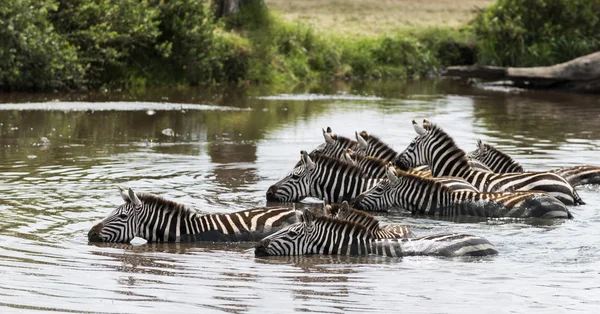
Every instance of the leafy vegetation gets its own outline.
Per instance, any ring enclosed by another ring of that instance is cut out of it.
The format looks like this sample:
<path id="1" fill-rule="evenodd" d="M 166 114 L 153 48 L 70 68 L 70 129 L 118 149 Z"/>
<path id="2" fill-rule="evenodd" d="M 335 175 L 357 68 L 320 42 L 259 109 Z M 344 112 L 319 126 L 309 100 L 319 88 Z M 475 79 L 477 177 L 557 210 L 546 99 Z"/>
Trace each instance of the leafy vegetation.
<path id="1" fill-rule="evenodd" d="M 313 26 L 282 19 L 257 1 L 248 1 L 237 14 L 215 22 L 209 0 L 183 0 L 179 1 L 139 0 L 0 0 L 0 86 L 0 90 L 62 90 L 164 85 L 185 86 L 225 84 L 263 84 L 286 85 L 330 79 L 370 79 L 419 77 L 438 73 L 438 69 L 449 65 L 481 63 L 485 64 L 523 66 L 550 64 L 566 60 L 597 50 L 600 46 L 600 0 L 501 0 L 478 13 L 472 25 L 459 28 L 425 26 L 421 28 L 358 36 L 319 30 Z"/>
<path id="2" fill-rule="evenodd" d="M 499 0 L 481 12 L 474 20 L 473 27 L 477 40 L 477 45 L 479 49 L 479 62 L 484 64 L 508 66 L 530 66 L 549 65 L 565 61 L 600 50 L 600 0 Z"/>

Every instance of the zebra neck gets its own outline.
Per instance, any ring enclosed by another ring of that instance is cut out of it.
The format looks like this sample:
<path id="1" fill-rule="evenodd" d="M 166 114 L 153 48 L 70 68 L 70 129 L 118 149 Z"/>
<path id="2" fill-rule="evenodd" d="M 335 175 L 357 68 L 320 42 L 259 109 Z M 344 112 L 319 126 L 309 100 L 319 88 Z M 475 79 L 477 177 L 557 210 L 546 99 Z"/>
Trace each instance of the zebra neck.
<path id="1" fill-rule="evenodd" d="M 327 200 L 329 202 L 336 202 L 349 201 L 368 188 L 373 185 L 381 179 L 370 179 L 355 167 L 349 168 L 338 165 L 330 167 L 317 164 L 317 168 L 313 172 L 311 179 L 309 196 Z"/>
<path id="2" fill-rule="evenodd" d="M 199 216 L 193 211 L 187 209 L 175 210 L 160 210 L 152 208 L 148 210 L 145 217 L 139 222 L 138 235 L 150 242 L 176 242 L 181 235 L 190 234 L 192 223 L 192 221 L 197 220 Z"/>
<path id="3" fill-rule="evenodd" d="M 443 147 L 437 150 L 432 150 L 428 165 L 431 169 L 432 173 L 434 177 L 449 176 L 465 178 L 468 176 L 473 169 L 470 165 L 464 151 L 454 145 L 450 145 L 449 147 Z"/>

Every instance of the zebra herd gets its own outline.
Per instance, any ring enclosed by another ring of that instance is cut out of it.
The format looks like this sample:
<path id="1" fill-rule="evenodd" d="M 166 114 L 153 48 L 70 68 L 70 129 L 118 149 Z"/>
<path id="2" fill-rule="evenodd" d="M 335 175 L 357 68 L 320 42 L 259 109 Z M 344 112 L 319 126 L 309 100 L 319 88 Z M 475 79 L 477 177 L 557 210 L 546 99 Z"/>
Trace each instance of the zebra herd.
<path id="1" fill-rule="evenodd" d="M 545 172 L 525 172 L 522 166 L 505 153 L 478 140 L 476 150 L 468 154 L 459 148 L 450 135 L 437 125 L 424 120 L 422 124 L 412 122 L 417 136 L 403 152 L 397 152 L 379 138 L 364 131 L 355 133 L 355 140 L 335 134 L 328 128 L 322 132 L 325 142 L 310 152 L 301 151 L 300 160 L 289 174 L 268 188 L 266 198 L 268 202 L 297 202 L 307 197 L 319 198 L 325 203 L 320 208 L 299 210 L 283 206 L 251 209 L 227 214 L 202 215 L 190 208 L 159 196 L 119 188 L 124 203 L 91 229 L 87 235 L 90 242 L 128 242 L 137 236 L 152 242 L 229 241 L 258 241 L 255 247 L 255 256 L 280 255 L 325 254 L 403 256 L 415 255 L 454 256 L 484 256 L 498 253 L 493 244 L 483 238 L 469 234 L 453 233 L 416 237 L 408 227 L 397 224 L 380 225 L 379 221 L 366 211 L 386 211 L 392 208 L 401 208 L 414 214 L 435 217 L 473 216 L 496 218 L 508 217 L 516 218 L 568 219 L 573 217 L 566 205 L 585 204 L 573 187 L 585 184 L 600 184 L 600 166 L 581 166 L 561 168 Z"/>

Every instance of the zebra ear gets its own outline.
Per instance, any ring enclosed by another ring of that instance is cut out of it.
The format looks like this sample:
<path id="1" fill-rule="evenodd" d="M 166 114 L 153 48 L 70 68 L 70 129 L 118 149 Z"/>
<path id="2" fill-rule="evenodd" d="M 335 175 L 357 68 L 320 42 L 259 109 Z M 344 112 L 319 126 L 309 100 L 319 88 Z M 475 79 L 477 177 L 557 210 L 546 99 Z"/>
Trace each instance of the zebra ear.
<path id="1" fill-rule="evenodd" d="M 333 135 L 331 127 L 328 126 L 326 130 L 327 133 L 331 135 Z"/>
<path id="2" fill-rule="evenodd" d="M 395 167 L 392 165 L 388 165 L 386 173 L 388 180 L 393 183 L 397 181 L 398 179 L 397 175 L 396 177 Z"/>
<path id="3" fill-rule="evenodd" d="M 334 142 L 334 141 L 330 132 L 327 132 L 325 129 L 322 129 L 324 138 L 326 143 L 329 144 L 333 144 Z M 328 131 L 332 130 L 329 128 L 328 128 Z"/>
<path id="4" fill-rule="evenodd" d="M 427 131 L 424 127 L 420 125 L 414 120 L 412 122 L 415 132 L 419 135 L 424 135 L 428 132 Z"/>
<path id="5" fill-rule="evenodd" d="M 315 168 L 315 164 L 311 159 L 307 152 L 304 150 L 301 151 L 302 159 L 303 163 L 305 164 L 308 170 L 311 170 Z"/>
<path id="6" fill-rule="evenodd" d="M 304 223 L 308 226 L 312 226 L 314 222 L 314 218 L 315 218 L 311 211 L 309 209 L 305 208 L 302 213 L 302 215 Z"/>
<path id="7" fill-rule="evenodd" d="M 368 144 L 364 138 L 357 132 L 355 132 L 355 136 L 358 144 L 358 147 L 364 150 L 366 150 L 368 148 Z"/>
<path id="8" fill-rule="evenodd" d="M 485 152 L 485 146 L 481 139 L 478 139 L 477 142 L 477 147 L 480 151 L 481 153 Z"/>
<path id="9" fill-rule="evenodd" d="M 426 119 L 423 119 L 423 128 L 427 130 L 430 130 L 432 125 L 431 126 L 431 122 Z"/>
<path id="10" fill-rule="evenodd" d="M 126 203 L 130 203 L 131 201 L 128 195 L 122 187 L 118 186 L 118 188 L 120 192 L 120 194 L 122 198 Z"/>
<path id="11" fill-rule="evenodd" d="M 140 207 L 142 206 L 142 202 L 141 201 L 135 193 L 130 187 L 128 190 L 129 197 L 131 200 L 131 204 L 135 206 L 136 207 Z"/>
<path id="12" fill-rule="evenodd" d="M 325 201 L 323 203 L 323 214 L 326 216 L 333 216 L 332 210 L 332 206 Z"/>

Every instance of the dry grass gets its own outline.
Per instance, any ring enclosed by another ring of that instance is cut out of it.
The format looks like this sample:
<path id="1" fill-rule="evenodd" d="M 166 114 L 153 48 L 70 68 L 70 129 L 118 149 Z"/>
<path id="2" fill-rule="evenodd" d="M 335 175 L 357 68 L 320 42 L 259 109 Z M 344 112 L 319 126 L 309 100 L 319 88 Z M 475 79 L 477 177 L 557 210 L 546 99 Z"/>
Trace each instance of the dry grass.
<path id="1" fill-rule="evenodd" d="M 270 9 L 275 10 L 286 19 L 294 21 L 301 21 L 323 30 L 348 35 L 364 35 L 383 34 L 402 29 L 411 29 L 430 26 L 444 26 L 455 27 L 470 21 L 477 10 L 491 4 L 494 0 L 265 0 Z"/>

